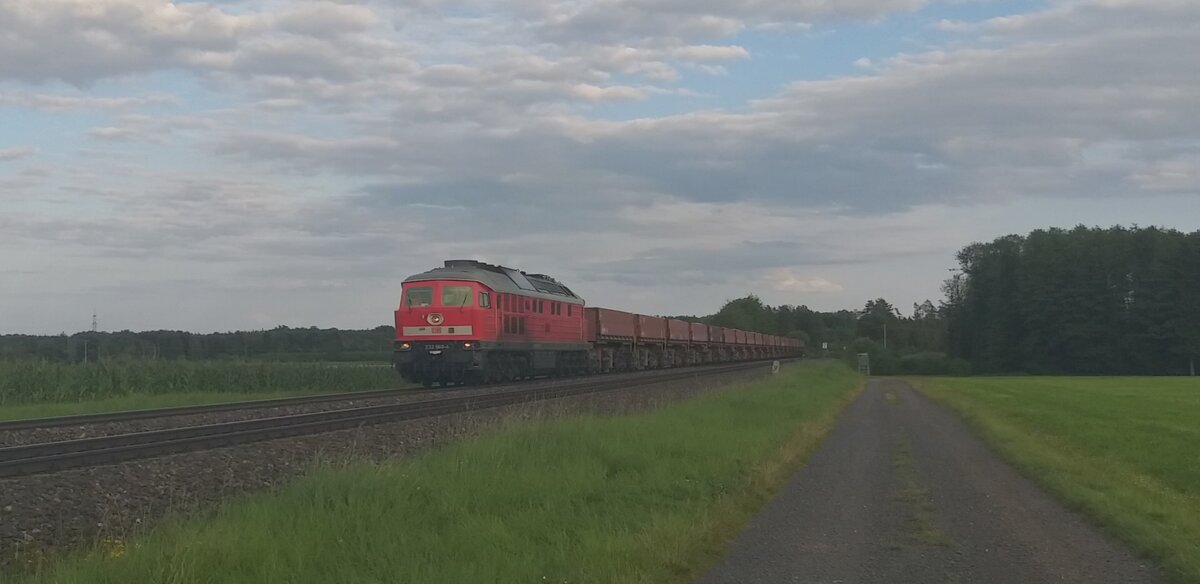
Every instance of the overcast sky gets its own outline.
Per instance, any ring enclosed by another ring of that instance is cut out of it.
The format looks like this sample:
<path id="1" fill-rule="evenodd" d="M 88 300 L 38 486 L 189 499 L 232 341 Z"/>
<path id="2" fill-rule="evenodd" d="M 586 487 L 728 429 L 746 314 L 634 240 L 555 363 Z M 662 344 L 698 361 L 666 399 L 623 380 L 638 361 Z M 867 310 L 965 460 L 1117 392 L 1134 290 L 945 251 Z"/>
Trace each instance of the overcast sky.
<path id="1" fill-rule="evenodd" d="M 88 328 L 95 309 L 103 330 L 169 328 L 201 331 L 298 326 L 370 327 L 390 322 L 403 278 L 452 258 L 477 258 L 556 276 L 593 304 L 653 313 L 712 313 L 725 300 L 753 292 L 768 302 L 854 308 L 879 295 L 902 307 L 941 296 L 939 286 L 963 244 L 1045 226 L 1159 224 L 1191 231 L 1200 227 L 1200 6 L 1196 0 L 456 0 L 325 1 L 0 0 L 0 333 L 77 331 Z"/>

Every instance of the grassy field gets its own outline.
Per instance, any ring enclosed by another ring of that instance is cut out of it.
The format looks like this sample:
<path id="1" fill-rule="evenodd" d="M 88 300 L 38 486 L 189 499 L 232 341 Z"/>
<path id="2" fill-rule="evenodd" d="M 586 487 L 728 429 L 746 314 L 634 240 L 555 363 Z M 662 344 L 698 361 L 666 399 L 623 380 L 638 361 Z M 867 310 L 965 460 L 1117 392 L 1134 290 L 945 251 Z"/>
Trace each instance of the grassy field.
<path id="1" fill-rule="evenodd" d="M 0 361 L 0 420 L 80 413 L 276 397 L 291 395 L 388 388 L 401 385 L 401 380 L 387 364 L 274 363 L 270 362 L 134 360 L 83 364 L 72 364 L 36 361 Z"/>
<path id="2" fill-rule="evenodd" d="M 1073 507 L 1095 518 L 1105 529 L 1163 565 L 1173 581 L 1200 584 L 1200 378 L 1072 378 L 1032 377 L 1028 378 L 986 378 L 918 379 L 917 384 L 928 394 L 958 410 L 999 452 Z"/>
<path id="3" fill-rule="evenodd" d="M 232 501 L 208 517 L 165 524 L 128 542 L 108 542 L 84 557 L 67 559 L 32 577 L 32 582 L 81 583 L 171 582 L 176 583 L 250 583 L 409 582 L 426 584 L 476 582 L 581 582 L 646 583 L 687 582 L 718 557 L 725 543 L 817 446 L 863 379 L 836 362 L 812 362 L 785 367 L 781 374 L 740 391 L 726 392 L 632 416 L 571 418 L 552 421 L 518 422 L 503 431 L 413 458 L 386 464 L 322 470 L 277 494 Z"/>

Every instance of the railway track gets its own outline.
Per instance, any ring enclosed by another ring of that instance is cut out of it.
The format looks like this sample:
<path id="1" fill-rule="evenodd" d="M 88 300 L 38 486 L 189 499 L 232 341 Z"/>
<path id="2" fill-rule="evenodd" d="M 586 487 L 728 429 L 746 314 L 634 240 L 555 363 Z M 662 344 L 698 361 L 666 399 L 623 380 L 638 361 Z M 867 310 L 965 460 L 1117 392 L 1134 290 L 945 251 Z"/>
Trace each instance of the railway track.
<path id="1" fill-rule="evenodd" d="M 668 382 L 764 367 L 771 362 L 758 362 L 692 367 L 644 378 L 590 379 L 569 385 L 538 386 L 488 394 L 439 398 L 413 402 L 360 407 L 122 434 L 74 440 L 0 448 L 0 479 L 118 462 L 167 454 L 207 449 L 285 437 L 318 433 L 373 424 L 462 413 L 542 400 L 582 395 L 616 389 Z"/>
<path id="2" fill-rule="evenodd" d="M 412 388 L 399 387 L 386 389 L 325 394 L 233 402 L 100 413 L 0 421 L 0 431 L 20 430 L 118 422 L 174 416 L 254 409 L 261 409 L 327 402 L 382 398 L 405 395 L 419 395 L 423 393 L 435 393 L 436 391 L 416 391 Z"/>

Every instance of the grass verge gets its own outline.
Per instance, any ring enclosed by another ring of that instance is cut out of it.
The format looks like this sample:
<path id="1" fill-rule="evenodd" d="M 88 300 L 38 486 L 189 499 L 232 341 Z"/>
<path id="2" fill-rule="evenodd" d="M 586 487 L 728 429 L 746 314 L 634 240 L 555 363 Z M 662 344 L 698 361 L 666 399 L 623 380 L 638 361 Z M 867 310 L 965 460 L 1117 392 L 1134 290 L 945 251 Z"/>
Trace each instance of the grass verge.
<path id="1" fill-rule="evenodd" d="M 409 582 L 425 584 L 475 582 L 687 582 L 719 556 L 726 543 L 817 446 L 861 384 L 861 378 L 838 362 L 811 362 L 785 367 L 780 374 L 742 390 L 716 394 L 649 412 L 619 417 L 586 417 L 518 423 L 494 435 L 459 443 L 420 457 L 385 464 L 323 469 L 277 494 L 231 501 L 207 517 L 165 524 L 132 541 L 106 545 L 82 557 L 64 559 L 31 578 L 35 582 L 312 583 L 343 582 Z"/>
<path id="2" fill-rule="evenodd" d="M 160 394 L 150 394 L 136 393 L 129 395 L 89 401 L 61 403 L 41 403 L 0 407 L 0 420 L 11 420 L 41 418 L 94 413 L 123 411 L 246 401 L 326 393 L 330 392 L 313 389 L 304 391 L 282 392 L 206 393 L 200 392 Z"/>
<path id="3" fill-rule="evenodd" d="M 333 392 L 378 389 L 401 386 L 401 380 L 387 363 L 342 365 L 323 363 L 283 363 L 216 361 L 116 361 L 86 364 L 73 364 L 31 361 L 0 361 L 0 420 L 200 404 Z"/>
<path id="4" fill-rule="evenodd" d="M 922 483 L 914 465 L 911 450 L 911 445 L 907 435 L 901 432 L 893 456 L 893 465 L 899 484 L 895 499 L 905 507 L 907 516 L 905 523 L 906 533 L 911 541 L 930 546 L 950 546 L 954 542 L 937 526 L 936 515 L 936 508 L 932 501 L 930 491 L 926 485 Z M 894 395 L 888 392 L 887 396 Z"/>
<path id="5" fill-rule="evenodd" d="M 957 410 L 995 449 L 1070 506 L 1094 518 L 1106 530 L 1162 565 L 1173 582 L 1200 584 L 1200 381 L 1187 378 L 1004 378 L 920 379 L 915 382 L 925 393 Z"/>

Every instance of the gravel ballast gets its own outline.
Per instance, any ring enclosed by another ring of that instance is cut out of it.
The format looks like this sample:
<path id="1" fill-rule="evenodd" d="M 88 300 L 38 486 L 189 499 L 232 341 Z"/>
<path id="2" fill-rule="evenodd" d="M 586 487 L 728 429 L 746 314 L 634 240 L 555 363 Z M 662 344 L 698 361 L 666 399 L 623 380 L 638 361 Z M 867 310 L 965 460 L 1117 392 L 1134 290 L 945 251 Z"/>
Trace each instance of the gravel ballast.
<path id="1" fill-rule="evenodd" d="M 727 373 L 455 415 L 391 423 L 128 462 L 112 465 L 0 480 L 0 566 L 30 562 L 50 551 L 84 547 L 105 538 L 125 539 L 169 514 L 199 512 L 230 496 L 276 489 L 304 475 L 318 464 L 341 464 L 361 460 L 382 460 L 424 451 L 460 438 L 477 435 L 515 421 L 587 413 L 613 416 L 643 410 L 715 391 L 743 386 L 745 382 L 769 374 L 769 364 L 761 368 Z M 246 411 L 213 413 L 221 419 L 194 423 L 232 420 Z M 125 431 L 134 431 L 130 426 L 163 420 L 141 420 L 127 423 Z M 330 404 L 311 404 L 299 407 L 326 406 Z M 424 393 L 413 399 L 429 399 Z"/>

